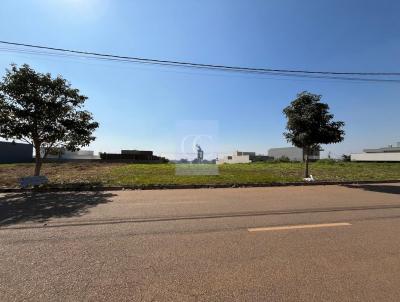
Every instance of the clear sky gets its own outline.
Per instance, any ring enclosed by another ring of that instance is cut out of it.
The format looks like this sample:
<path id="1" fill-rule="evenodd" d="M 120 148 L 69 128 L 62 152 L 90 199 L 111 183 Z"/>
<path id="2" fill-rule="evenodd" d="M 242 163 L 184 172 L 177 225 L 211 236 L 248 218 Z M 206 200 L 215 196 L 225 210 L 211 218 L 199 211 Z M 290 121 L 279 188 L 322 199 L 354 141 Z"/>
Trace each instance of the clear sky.
<path id="1" fill-rule="evenodd" d="M 0 11 L 0 40 L 46 45 L 56 47 L 150 58 L 253 67 L 342 71 L 400 72 L 400 1 L 340 0 L 325 1 L 269 0 L 182 0 L 178 1 L 90 0 L 3 0 Z M 28 63 L 39 71 L 62 75 L 89 97 L 87 108 L 101 125 L 96 133 L 97 139 L 88 149 L 117 152 L 121 149 L 150 149 L 173 158 L 176 147 L 176 123 L 182 120 L 212 120 L 218 123 L 219 153 L 227 153 L 238 150 L 266 153 L 269 148 L 288 145 L 283 137 L 285 122 L 282 110 L 300 92 L 304 90 L 323 95 L 323 100 L 329 104 L 336 118 L 346 122 L 346 137 L 343 143 L 324 147 L 335 156 L 352 152 L 359 152 L 364 148 L 380 147 L 400 141 L 400 84 L 386 83 L 358 83 L 333 80 L 280 78 L 266 75 L 250 75 L 106 62 L 83 59 L 34 56 L 0 51 L 0 75 L 11 62 L 19 64 Z"/>

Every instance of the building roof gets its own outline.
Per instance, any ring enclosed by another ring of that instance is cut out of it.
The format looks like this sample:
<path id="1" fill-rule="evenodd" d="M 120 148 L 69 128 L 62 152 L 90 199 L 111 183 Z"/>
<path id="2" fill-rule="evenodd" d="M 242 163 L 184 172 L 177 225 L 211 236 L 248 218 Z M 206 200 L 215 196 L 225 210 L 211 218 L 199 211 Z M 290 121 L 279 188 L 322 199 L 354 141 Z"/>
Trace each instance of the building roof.
<path id="1" fill-rule="evenodd" d="M 383 147 L 385 148 L 371 149 L 364 149 L 364 152 L 367 153 L 379 153 L 396 152 L 400 152 L 400 147 Z"/>
<path id="2" fill-rule="evenodd" d="M 14 141 L 9 142 L 7 141 L 0 141 L 0 144 L 5 145 L 9 145 L 24 146 L 32 146 L 32 144 L 22 143 L 18 143 Z"/>

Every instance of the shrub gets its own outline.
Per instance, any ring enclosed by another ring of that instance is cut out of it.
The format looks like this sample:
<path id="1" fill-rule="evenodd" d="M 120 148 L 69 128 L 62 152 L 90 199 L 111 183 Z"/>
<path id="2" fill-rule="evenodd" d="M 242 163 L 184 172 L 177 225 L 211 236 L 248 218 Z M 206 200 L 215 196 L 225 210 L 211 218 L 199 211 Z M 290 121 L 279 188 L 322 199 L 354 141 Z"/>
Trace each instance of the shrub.
<path id="1" fill-rule="evenodd" d="M 275 158 L 275 162 L 287 162 L 285 163 L 289 162 L 290 162 L 290 161 L 289 157 L 285 156 L 281 156 L 280 158 L 276 159 Z"/>
<path id="2" fill-rule="evenodd" d="M 328 159 L 321 159 L 317 161 L 318 163 L 327 164 L 335 164 L 337 161 L 334 159 L 326 158 Z"/>
<path id="3" fill-rule="evenodd" d="M 342 157 L 341 156 L 343 162 L 350 162 L 351 160 L 351 156 L 349 155 L 343 154 Z"/>

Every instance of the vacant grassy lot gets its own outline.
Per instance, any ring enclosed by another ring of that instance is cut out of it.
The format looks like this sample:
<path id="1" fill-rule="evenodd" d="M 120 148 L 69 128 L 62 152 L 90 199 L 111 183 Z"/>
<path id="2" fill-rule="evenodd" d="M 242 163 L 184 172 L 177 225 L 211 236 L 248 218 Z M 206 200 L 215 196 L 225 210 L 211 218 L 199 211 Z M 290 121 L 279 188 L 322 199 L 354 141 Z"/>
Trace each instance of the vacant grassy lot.
<path id="1" fill-rule="evenodd" d="M 303 163 L 272 163 L 236 164 L 219 166 L 219 175 L 175 175 L 175 164 L 149 164 L 91 163 L 44 163 L 42 174 L 47 176 L 52 184 L 83 184 L 106 185 L 141 185 L 164 184 L 231 184 L 285 182 L 302 181 L 303 169 Z M 311 174 L 318 180 L 336 181 L 355 180 L 400 180 L 400 163 L 361 163 L 339 162 L 317 162 L 311 164 Z M 2 164 L 0 168 L 0 187 L 17 187 L 19 177 L 32 175 L 34 164 Z M 206 169 L 210 167 L 205 165 L 201 168 Z"/>

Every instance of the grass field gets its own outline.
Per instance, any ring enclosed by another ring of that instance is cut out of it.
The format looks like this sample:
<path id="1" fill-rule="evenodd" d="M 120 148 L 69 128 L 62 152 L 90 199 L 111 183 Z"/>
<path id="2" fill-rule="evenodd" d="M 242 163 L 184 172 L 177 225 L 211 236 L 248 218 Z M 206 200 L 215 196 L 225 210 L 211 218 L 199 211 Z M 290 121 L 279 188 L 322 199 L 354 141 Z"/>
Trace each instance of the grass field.
<path id="1" fill-rule="evenodd" d="M 47 176 L 53 185 L 79 184 L 108 185 L 119 185 L 123 186 L 134 185 L 175 184 L 234 184 L 257 183 L 288 182 L 302 181 L 304 165 L 300 163 L 277 163 L 273 162 L 267 163 L 235 164 L 218 166 L 219 175 L 175 175 L 175 164 L 141 164 L 101 163 L 47 163 L 43 165 L 42 174 Z M 340 162 L 322 162 L 311 163 L 310 168 L 311 173 L 317 180 L 330 181 L 377 180 L 400 180 L 400 163 L 362 163 Z M 0 169 L 0 187 L 17 187 L 19 177 L 32 175 L 34 164 L 1 164 Z M 203 168 L 210 168 L 204 164 Z"/>

